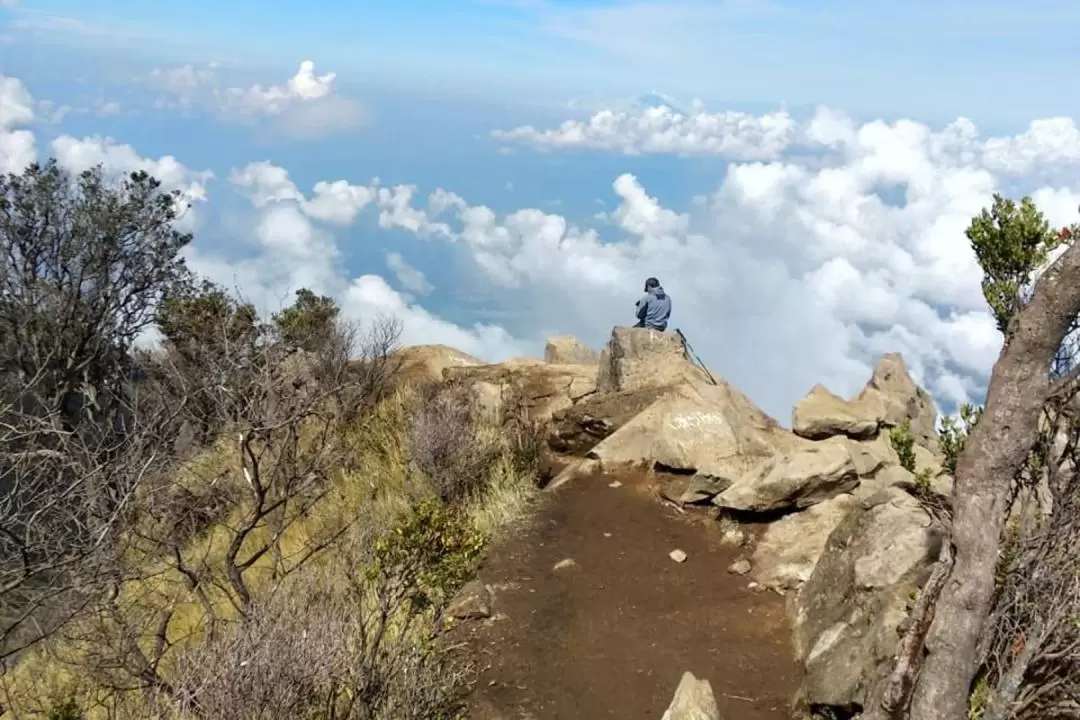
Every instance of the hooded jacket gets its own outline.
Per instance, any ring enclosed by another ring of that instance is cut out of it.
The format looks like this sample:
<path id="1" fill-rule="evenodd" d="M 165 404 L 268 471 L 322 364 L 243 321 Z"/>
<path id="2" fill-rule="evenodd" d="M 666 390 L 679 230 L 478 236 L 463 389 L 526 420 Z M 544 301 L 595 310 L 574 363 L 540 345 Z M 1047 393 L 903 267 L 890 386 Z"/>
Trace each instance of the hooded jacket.
<path id="1" fill-rule="evenodd" d="M 671 312 L 672 305 L 670 296 L 666 294 L 663 288 L 658 286 L 647 291 L 642 298 L 636 302 L 636 315 L 639 321 L 638 326 L 643 326 L 648 328 L 662 331 L 666 330 L 667 325 Z"/>

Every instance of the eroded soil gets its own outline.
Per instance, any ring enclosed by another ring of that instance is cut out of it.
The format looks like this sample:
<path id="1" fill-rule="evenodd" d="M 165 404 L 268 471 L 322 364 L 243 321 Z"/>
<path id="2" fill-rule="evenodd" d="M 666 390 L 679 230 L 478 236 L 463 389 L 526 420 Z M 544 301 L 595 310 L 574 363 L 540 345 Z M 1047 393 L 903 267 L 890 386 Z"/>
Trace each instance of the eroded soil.
<path id="1" fill-rule="evenodd" d="M 480 578 L 497 589 L 493 620 L 463 624 L 457 632 L 474 650 L 482 670 L 469 703 L 473 719 L 588 720 L 610 718 L 661 718 L 684 669 L 710 681 L 725 720 L 779 720 L 790 717 L 788 708 L 797 683 L 783 598 L 747 589 L 748 580 L 726 570 L 741 554 L 721 544 L 715 522 L 705 516 L 684 514 L 660 503 L 648 475 L 619 476 L 620 487 L 611 487 L 614 476 L 581 477 L 550 493 L 523 528 L 492 548 Z M 668 556 L 674 548 L 684 551 L 689 559 L 678 564 Z M 556 563 L 570 559 L 574 565 L 555 570 Z"/>

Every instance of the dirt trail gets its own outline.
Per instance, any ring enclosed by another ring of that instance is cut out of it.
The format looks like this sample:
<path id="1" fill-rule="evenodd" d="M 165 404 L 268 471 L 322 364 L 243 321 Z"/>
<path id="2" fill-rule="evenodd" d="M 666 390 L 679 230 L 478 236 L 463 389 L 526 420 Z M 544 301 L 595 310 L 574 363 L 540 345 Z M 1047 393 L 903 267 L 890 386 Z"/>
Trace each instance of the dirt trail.
<path id="1" fill-rule="evenodd" d="M 726 572 L 739 553 L 720 544 L 715 522 L 681 513 L 660 504 L 646 475 L 620 476 L 621 487 L 611 488 L 612 476 L 581 477 L 554 492 L 524 529 L 493 548 L 480 577 L 496 587 L 495 620 L 461 627 L 484 669 L 469 703 L 475 720 L 586 720 L 610 718 L 660 718 L 684 670 L 711 681 L 723 717 L 729 720 L 780 720 L 785 718 L 797 683 L 783 599 L 771 593 L 755 593 L 747 588 L 748 580 Z M 685 563 L 675 563 L 667 554 L 678 547 L 689 555 Z M 554 565 L 569 558 L 575 565 L 554 571 Z"/>

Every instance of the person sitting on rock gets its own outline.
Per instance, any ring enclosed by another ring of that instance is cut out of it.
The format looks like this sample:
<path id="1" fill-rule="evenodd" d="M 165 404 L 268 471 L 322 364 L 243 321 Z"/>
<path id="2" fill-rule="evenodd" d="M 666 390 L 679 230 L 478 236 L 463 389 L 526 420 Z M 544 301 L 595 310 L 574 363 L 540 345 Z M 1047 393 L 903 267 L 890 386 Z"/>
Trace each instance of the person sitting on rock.
<path id="1" fill-rule="evenodd" d="M 645 328 L 662 331 L 666 330 L 671 311 L 672 304 L 670 296 L 665 293 L 657 278 L 651 277 L 645 281 L 645 295 L 636 302 L 636 315 L 639 321 L 633 327 Z"/>

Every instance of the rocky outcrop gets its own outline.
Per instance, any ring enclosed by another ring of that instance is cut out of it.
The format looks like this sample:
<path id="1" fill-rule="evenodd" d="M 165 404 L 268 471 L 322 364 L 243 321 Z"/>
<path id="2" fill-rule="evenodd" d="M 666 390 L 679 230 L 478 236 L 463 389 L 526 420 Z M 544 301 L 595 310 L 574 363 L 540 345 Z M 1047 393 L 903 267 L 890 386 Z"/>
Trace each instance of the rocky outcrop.
<path id="1" fill-rule="evenodd" d="M 711 685 L 708 680 L 696 678 L 691 672 L 684 672 L 671 703 L 660 720 L 720 720 L 719 711 Z"/>
<path id="2" fill-rule="evenodd" d="M 846 400 L 836 395 L 821 385 L 817 385 L 795 405 L 792 415 L 792 429 L 797 434 L 810 440 L 824 440 L 832 437 L 843 436 L 858 440 L 868 440 L 886 434 L 879 431 L 901 425 L 905 419 L 909 422 L 917 444 L 923 449 L 937 454 L 936 410 L 929 394 L 914 382 L 901 355 L 891 352 L 882 356 L 876 364 L 871 378 L 854 399 Z"/>
<path id="3" fill-rule="evenodd" d="M 443 373 L 446 368 L 475 366 L 482 365 L 482 361 L 468 354 L 444 345 L 418 345 L 398 349 L 391 354 L 390 359 L 395 366 L 397 377 L 410 382 L 437 381 L 443 379 Z"/>
<path id="4" fill-rule="evenodd" d="M 752 559 L 753 570 L 752 579 L 763 587 L 783 591 L 794 589 L 800 586 L 810 578 L 823 552 L 829 536 L 857 503 L 855 496 L 848 494 L 842 494 L 808 508 L 804 511 L 785 516 L 767 526 L 755 547 Z"/>
<path id="5" fill-rule="evenodd" d="M 851 713 L 867 707 L 868 695 L 888 670 L 899 638 L 898 628 L 907 616 L 910 601 L 925 581 L 943 540 L 921 503 L 899 488 L 889 488 L 858 504 L 829 536 L 824 552 L 794 601 L 795 649 L 805 671 L 799 702 L 806 707 L 828 707 Z"/>
<path id="6" fill-rule="evenodd" d="M 533 419 L 550 420 L 549 448 L 575 457 L 548 486 L 599 481 L 595 475 L 627 464 L 666 471 L 660 496 L 680 505 L 711 505 L 723 508 L 723 543 L 745 546 L 748 553 L 728 570 L 748 574 L 753 586 L 790 594 L 796 651 L 805 671 L 799 699 L 806 707 L 831 708 L 846 717 L 872 701 L 868 694 L 889 666 L 911 598 L 926 579 L 942 538 L 915 494 L 917 483 L 945 497 L 951 493 L 951 478 L 942 474 L 935 429 L 936 411 L 928 393 L 913 381 L 900 354 L 887 354 L 878 361 L 866 386 L 852 399 L 841 398 L 819 384 L 794 406 L 789 432 L 735 388 L 695 366 L 678 335 L 617 326 L 600 357 L 573 336 L 551 338 L 545 350 L 545 362 L 526 358 L 490 366 L 439 345 L 406 353 L 417 376 L 431 378 L 434 374 L 470 385 L 484 410 L 500 418 L 511 409 L 525 408 Z M 717 718 L 711 687 L 686 673 L 665 720 Z M 889 431 L 907 420 L 915 437 L 915 474 L 901 467 Z M 475 584 L 459 597 L 464 618 L 490 613 L 490 592 Z"/>
<path id="7" fill-rule="evenodd" d="M 889 353 L 882 356 L 876 364 L 871 379 L 853 402 L 869 409 L 882 424 L 888 427 L 900 426 L 906 418 L 909 422 L 917 443 L 936 453 L 936 427 L 937 413 L 932 399 L 928 393 L 914 382 L 901 355 L 897 353 Z"/>
<path id="8" fill-rule="evenodd" d="M 608 343 L 600 355 L 597 387 L 600 392 L 628 391 L 652 387 L 672 387 L 685 383 L 709 382 L 708 376 L 691 360 L 679 335 L 642 328 L 615 327 Z"/>
<path id="9" fill-rule="evenodd" d="M 758 469 L 744 474 L 729 488 L 715 498 L 714 503 L 721 507 L 742 511 L 765 512 L 795 508 L 806 508 L 853 489 L 861 482 L 850 452 L 843 444 L 825 443 L 781 455 L 763 464 Z"/>
<path id="10" fill-rule="evenodd" d="M 605 468 L 629 465 L 669 468 L 731 482 L 775 455 L 805 442 L 779 427 L 775 420 L 756 407 L 740 392 L 720 380 L 719 384 L 685 383 L 664 394 L 592 449 L 589 456 L 600 460 Z"/>
<path id="11" fill-rule="evenodd" d="M 558 336 L 549 339 L 546 344 L 544 358 L 547 363 L 556 364 L 589 365 L 599 363 L 599 354 L 574 336 Z"/>
<path id="12" fill-rule="evenodd" d="M 813 440 L 820 440 L 840 435 L 858 439 L 868 439 L 877 435 L 879 428 L 879 418 L 875 415 L 874 410 L 865 404 L 849 402 L 831 392 L 820 384 L 814 386 L 808 395 L 795 405 L 792 415 L 792 428 L 797 435 Z"/>
<path id="13" fill-rule="evenodd" d="M 498 364 L 448 367 L 443 372 L 447 380 L 465 383 L 472 386 L 482 407 L 497 417 L 505 411 L 525 410 L 531 419 L 539 421 L 550 419 L 553 414 L 570 406 L 595 392 L 596 368 L 582 365 L 554 365 L 534 361 Z"/>

